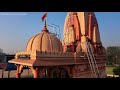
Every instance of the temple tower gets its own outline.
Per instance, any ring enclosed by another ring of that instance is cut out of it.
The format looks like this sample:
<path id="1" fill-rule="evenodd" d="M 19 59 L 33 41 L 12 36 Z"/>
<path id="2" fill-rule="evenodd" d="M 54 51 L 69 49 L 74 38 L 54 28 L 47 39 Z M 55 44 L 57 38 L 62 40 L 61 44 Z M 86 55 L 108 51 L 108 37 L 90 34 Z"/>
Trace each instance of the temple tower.
<path id="1" fill-rule="evenodd" d="M 101 54 L 98 52 L 102 52 L 103 47 L 102 44 L 100 37 L 99 29 L 96 17 L 94 13 L 95 12 L 68 12 L 65 20 L 64 27 L 64 32 L 63 47 L 63 51 L 66 52 L 75 52 L 77 51 L 78 53 L 81 47 L 82 49 L 81 42 L 90 42 L 90 43 L 94 48 L 94 52 L 97 54 Z M 77 49 L 79 48 L 79 50 Z"/>

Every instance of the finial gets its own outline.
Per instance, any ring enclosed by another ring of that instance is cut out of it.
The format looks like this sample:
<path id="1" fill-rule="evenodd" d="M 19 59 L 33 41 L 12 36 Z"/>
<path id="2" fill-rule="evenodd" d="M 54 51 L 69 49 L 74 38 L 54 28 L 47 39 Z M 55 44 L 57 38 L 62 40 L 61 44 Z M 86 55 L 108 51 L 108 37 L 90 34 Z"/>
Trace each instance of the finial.
<path id="1" fill-rule="evenodd" d="M 46 19 L 45 18 L 44 29 L 43 28 L 42 33 L 43 31 L 48 32 Z"/>
<path id="2" fill-rule="evenodd" d="M 47 27 L 47 19 L 48 13 L 45 13 L 42 17 L 42 21 L 46 22 L 44 23 L 44 27 L 42 31 L 48 32 Z"/>
<path id="3" fill-rule="evenodd" d="M 45 18 L 45 20 L 44 26 L 47 30 L 47 23 Z"/>

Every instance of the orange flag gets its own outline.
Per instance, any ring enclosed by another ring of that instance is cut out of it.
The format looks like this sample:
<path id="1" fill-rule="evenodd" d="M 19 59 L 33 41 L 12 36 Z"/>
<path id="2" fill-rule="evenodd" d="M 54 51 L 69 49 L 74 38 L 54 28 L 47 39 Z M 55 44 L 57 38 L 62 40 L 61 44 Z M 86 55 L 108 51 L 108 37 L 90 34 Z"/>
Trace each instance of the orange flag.
<path id="1" fill-rule="evenodd" d="M 48 15 L 48 13 L 45 13 L 42 17 L 42 23 L 44 20 Z"/>

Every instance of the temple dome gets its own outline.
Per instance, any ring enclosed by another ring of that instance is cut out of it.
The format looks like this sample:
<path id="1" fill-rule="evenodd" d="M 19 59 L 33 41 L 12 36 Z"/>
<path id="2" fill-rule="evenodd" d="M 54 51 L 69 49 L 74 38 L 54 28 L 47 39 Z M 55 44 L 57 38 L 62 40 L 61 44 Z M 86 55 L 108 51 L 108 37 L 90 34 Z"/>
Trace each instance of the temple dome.
<path id="1" fill-rule="evenodd" d="M 30 39 L 27 44 L 26 49 L 26 51 L 34 51 L 35 50 L 39 51 L 43 51 L 58 52 L 62 52 L 63 51 L 62 47 L 62 43 L 61 42 L 55 35 L 55 34 L 49 32 L 45 26 L 44 28 L 41 33 L 40 33 L 36 35 L 31 38 Z"/>

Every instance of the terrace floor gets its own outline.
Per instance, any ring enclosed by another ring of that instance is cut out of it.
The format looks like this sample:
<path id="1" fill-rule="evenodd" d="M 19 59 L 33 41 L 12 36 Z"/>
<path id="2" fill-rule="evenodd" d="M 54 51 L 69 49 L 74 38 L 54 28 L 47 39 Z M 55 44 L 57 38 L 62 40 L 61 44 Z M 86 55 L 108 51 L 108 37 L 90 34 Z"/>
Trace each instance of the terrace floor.
<path id="1" fill-rule="evenodd" d="M 24 69 L 22 75 L 21 73 L 21 78 L 33 78 L 33 75 L 31 69 L 27 70 L 29 69 Z M 14 70 L 10 71 L 10 74 L 9 73 L 9 71 L 4 71 L 3 76 L 3 78 L 17 78 L 15 77 L 16 75 L 16 70 Z M 0 78 L 2 78 L 2 70 L 0 68 Z M 9 76 L 7 75 L 9 74 Z"/>

